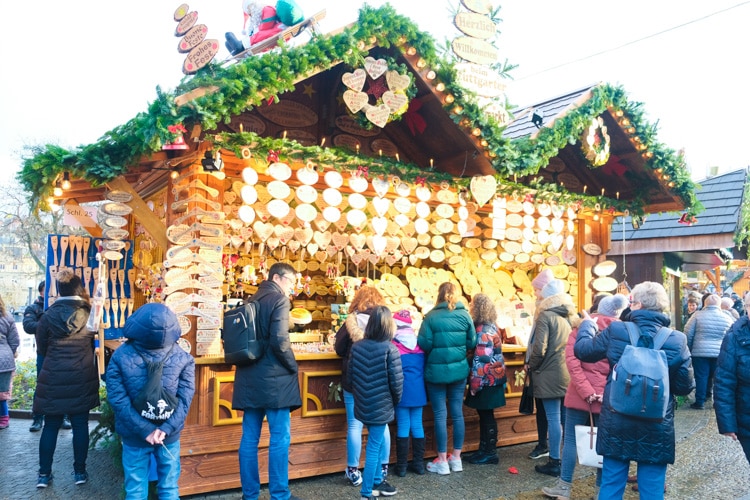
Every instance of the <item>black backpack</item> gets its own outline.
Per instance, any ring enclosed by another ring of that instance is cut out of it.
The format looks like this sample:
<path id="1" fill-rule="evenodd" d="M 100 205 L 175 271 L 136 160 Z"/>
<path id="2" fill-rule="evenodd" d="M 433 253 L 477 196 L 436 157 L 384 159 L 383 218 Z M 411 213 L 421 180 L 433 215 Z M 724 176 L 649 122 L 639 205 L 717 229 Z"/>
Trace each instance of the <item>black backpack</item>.
<path id="1" fill-rule="evenodd" d="M 133 405 L 137 412 L 144 418 L 155 424 L 159 425 L 169 419 L 176 409 L 178 405 L 178 400 L 176 396 L 171 394 L 163 387 L 162 376 L 164 363 L 174 347 L 174 343 L 162 360 L 155 362 L 151 362 L 145 359 L 143 355 L 136 348 L 136 352 L 140 355 L 147 367 L 147 382 L 133 401 Z"/>
<path id="2" fill-rule="evenodd" d="M 238 366 L 246 366 L 256 363 L 265 353 L 268 346 L 268 339 L 264 338 L 257 323 L 257 302 L 251 301 L 243 305 L 226 311 L 223 318 L 222 338 L 224 347 L 224 357 L 226 362 Z"/>

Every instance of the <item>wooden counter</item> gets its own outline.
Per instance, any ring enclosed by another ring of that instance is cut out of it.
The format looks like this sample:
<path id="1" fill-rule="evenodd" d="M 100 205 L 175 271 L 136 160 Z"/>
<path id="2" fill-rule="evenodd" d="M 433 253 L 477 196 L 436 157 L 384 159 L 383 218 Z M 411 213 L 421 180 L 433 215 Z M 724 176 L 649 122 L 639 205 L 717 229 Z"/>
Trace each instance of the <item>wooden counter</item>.
<path id="1" fill-rule="evenodd" d="M 197 358 L 196 363 L 196 392 L 181 440 L 181 460 L 180 495 L 240 488 L 238 452 L 242 431 L 241 425 L 242 412 L 230 409 L 235 367 L 223 363 L 223 358 Z M 296 356 L 299 366 L 299 377 L 303 406 L 291 414 L 291 444 L 289 454 L 289 478 L 293 479 L 332 473 L 343 473 L 346 465 L 346 419 L 343 401 L 335 401 L 341 373 L 341 359 L 333 353 L 315 354 L 301 353 Z M 533 441 L 537 438 L 534 416 L 520 415 L 517 411 L 521 387 L 514 386 L 516 370 L 522 369 L 524 348 L 520 346 L 504 346 L 508 376 L 507 405 L 495 411 L 498 428 L 498 445 L 503 446 Z M 479 433 L 478 418 L 474 410 L 464 407 L 466 426 L 465 452 L 477 449 Z M 423 418 L 426 440 L 426 459 L 436 456 L 431 407 L 425 406 Z M 267 449 L 269 442 L 268 426 L 264 426 L 260 438 L 259 462 L 261 481 L 267 483 Z M 396 461 L 395 422 L 390 425 L 392 436 L 391 463 Z M 453 428 L 449 419 L 449 444 Z M 364 445 L 360 465 L 364 465 Z"/>

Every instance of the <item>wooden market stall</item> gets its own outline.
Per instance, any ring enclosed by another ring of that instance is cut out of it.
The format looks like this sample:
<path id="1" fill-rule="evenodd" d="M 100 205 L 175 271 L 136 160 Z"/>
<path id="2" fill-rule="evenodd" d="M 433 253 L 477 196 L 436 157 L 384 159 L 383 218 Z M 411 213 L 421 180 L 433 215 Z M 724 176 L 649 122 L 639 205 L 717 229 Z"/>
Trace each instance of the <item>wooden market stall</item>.
<path id="1" fill-rule="evenodd" d="M 459 285 L 467 299 L 481 291 L 495 298 L 506 334 L 507 406 L 496 411 L 500 446 L 536 440 L 535 419 L 516 412 L 524 353 L 534 307 L 531 279 L 544 267 L 551 267 L 581 309 L 589 305 L 594 289 L 614 291 L 618 283 L 606 273 L 594 274 L 595 265 L 606 259 L 612 218 L 618 213 L 692 209 L 694 190 L 680 157 L 657 142 L 637 103 L 629 103 L 622 89 L 600 84 L 516 111 L 512 122 L 487 63 L 481 59 L 461 66 L 437 57 L 433 40 L 390 8 L 363 8 L 357 24 L 301 45 L 197 72 L 172 94 L 161 94 L 146 114 L 107 134 L 101 142 L 68 155 L 52 149 L 27 160 L 20 179 L 43 207 L 57 177 L 69 172 L 73 186 L 55 199 L 69 206 L 108 199 L 118 205 L 107 207 L 99 220 L 107 232 L 124 217 L 128 248 L 114 269 L 135 271 L 122 295 L 136 308 L 147 300 L 163 300 L 178 314 L 185 330 L 180 344 L 196 358 L 196 393 L 182 438 L 181 495 L 239 487 L 237 451 L 241 434 L 241 412 L 230 409 L 234 368 L 224 363 L 220 341 L 221 311 L 226 303 L 251 292 L 274 261 L 289 261 L 299 271 L 294 307 L 309 310 L 312 322 L 292 332 L 304 405 L 292 414 L 291 479 L 343 470 L 347 427 L 339 390 L 341 361 L 331 350 L 332 335 L 344 315 L 348 295 L 364 280 L 379 288 L 393 309 L 410 308 L 417 318 L 433 305 L 438 284 L 450 279 Z M 468 451 L 478 447 L 478 423 L 474 412 L 466 411 Z M 428 454 L 434 454 L 431 411 L 424 409 Z M 475 41 L 462 40 L 456 51 L 471 60 L 474 46 L 490 50 Z M 265 456 L 269 436 L 265 430 L 261 438 L 261 475 L 266 481 Z M 117 347 L 117 329 L 105 328 L 110 347 Z M 144 140 L 147 127 L 156 132 L 151 141 Z M 495 96 L 486 101 L 476 98 L 486 91 Z"/>

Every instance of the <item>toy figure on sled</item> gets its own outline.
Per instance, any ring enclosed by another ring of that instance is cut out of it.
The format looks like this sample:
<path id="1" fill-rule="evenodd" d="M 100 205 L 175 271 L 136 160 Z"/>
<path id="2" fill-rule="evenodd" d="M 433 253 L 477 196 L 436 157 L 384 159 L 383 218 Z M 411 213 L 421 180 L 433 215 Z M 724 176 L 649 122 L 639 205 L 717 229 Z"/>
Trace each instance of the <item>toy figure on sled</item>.
<path id="1" fill-rule="evenodd" d="M 226 39 L 225 46 L 232 55 L 237 55 L 245 51 L 254 45 L 278 34 L 288 27 L 296 25 L 305 19 L 302 10 L 294 0 L 279 0 L 273 4 L 267 2 L 252 0 L 243 0 L 244 26 L 240 40 L 231 31 L 225 34 Z"/>

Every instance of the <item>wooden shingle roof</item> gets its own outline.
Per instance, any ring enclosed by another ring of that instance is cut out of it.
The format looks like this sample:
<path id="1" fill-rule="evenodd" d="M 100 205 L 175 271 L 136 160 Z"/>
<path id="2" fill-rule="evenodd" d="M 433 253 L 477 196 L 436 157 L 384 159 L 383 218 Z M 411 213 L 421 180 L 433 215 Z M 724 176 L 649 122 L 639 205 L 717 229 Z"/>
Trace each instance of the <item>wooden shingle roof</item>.
<path id="1" fill-rule="evenodd" d="M 743 200 L 743 195 L 748 173 L 746 169 L 741 169 L 704 180 L 697 191 L 697 198 L 703 205 L 705 210 L 699 214 L 697 223 L 690 225 L 678 223 L 681 215 L 673 213 L 650 214 L 644 224 L 637 230 L 633 229 L 630 218 L 626 218 L 625 240 L 630 241 L 659 238 L 682 237 L 692 237 L 706 235 L 733 234 L 738 229 L 740 210 Z M 622 239 L 621 219 L 617 219 L 613 228 L 613 238 Z"/>

